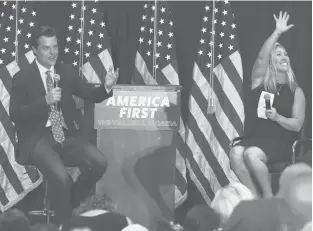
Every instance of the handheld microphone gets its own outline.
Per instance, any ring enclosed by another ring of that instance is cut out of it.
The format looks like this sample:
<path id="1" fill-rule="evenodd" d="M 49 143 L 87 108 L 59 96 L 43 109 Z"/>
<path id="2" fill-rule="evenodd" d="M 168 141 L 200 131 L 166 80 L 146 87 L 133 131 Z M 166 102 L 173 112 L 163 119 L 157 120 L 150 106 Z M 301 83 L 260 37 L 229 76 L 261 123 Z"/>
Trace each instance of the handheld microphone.
<path id="1" fill-rule="evenodd" d="M 271 110 L 271 105 L 270 98 L 271 98 L 269 94 L 265 94 L 264 97 L 266 108 L 266 110 Z"/>
<path id="2" fill-rule="evenodd" d="M 54 74 L 53 78 L 54 80 L 54 88 L 59 87 L 60 75 L 58 74 Z M 55 108 L 58 112 L 58 102 L 55 102 Z"/>

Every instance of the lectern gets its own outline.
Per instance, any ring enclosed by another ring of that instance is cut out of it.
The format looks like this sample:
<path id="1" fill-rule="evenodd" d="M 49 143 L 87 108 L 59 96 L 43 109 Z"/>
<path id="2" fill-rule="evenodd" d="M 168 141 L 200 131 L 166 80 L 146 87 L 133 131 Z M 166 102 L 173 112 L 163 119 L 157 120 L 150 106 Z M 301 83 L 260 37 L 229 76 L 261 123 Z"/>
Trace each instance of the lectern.
<path id="1" fill-rule="evenodd" d="M 175 158 L 176 156 L 174 142 L 178 133 L 180 120 L 181 86 L 149 86 L 117 85 L 113 87 L 113 96 L 101 103 L 95 105 L 95 113 L 94 128 L 97 129 L 97 146 L 108 158 L 108 169 L 101 180 L 97 183 L 96 193 L 104 193 L 110 197 L 117 205 L 117 210 L 122 213 L 130 217 L 134 222 L 139 223 L 147 227 L 153 231 L 157 231 L 157 222 L 164 219 L 173 220 L 174 212 Z"/>

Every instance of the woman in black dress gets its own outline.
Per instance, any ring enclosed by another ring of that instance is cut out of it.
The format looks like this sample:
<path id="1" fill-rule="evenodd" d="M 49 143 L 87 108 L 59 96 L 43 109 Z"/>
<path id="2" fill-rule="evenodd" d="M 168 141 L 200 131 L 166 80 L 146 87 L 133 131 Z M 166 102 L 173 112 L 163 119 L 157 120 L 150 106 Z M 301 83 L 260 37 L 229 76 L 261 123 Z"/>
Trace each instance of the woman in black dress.
<path id="1" fill-rule="evenodd" d="M 305 116 L 305 97 L 303 92 L 297 83 L 290 65 L 290 61 L 286 51 L 277 41 L 282 34 L 294 26 L 292 25 L 287 25 L 289 18 L 289 14 L 280 12 L 279 17 L 274 16 L 276 23 L 276 29 L 265 42 L 260 51 L 257 59 L 253 67 L 252 74 L 251 96 L 249 98 L 249 103 L 246 113 L 246 124 L 250 125 L 245 128 L 245 136 L 250 138 L 244 139 L 231 149 L 230 154 L 230 160 L 231 166 L 235 173 L 243 184 L 247 186 L 255 196 L 259 196 L 252 178 L 257 182 L 262 190 L 263 197 L 272 197 L 272 192 L 267 164 L 288 158 L 291 152 L 291 146 L 296 134 L 302 127 Z M 258 117 L 257 110 L 259 99 L 262 91 L 272 93 L 274 96 L 273 104 L 270 110 L 265 110 L 266 119 Z"/>

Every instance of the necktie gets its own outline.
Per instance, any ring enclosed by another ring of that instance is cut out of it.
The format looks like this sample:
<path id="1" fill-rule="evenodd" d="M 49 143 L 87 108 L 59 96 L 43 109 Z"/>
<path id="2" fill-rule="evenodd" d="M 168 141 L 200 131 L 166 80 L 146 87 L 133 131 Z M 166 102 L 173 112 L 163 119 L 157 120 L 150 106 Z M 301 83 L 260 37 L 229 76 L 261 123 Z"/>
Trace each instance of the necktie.
<path id="1" fill-rule="evenodd" d="M 55 105 L 51 104 L 50 107 L 49 119 L 51 122 L 53 136 L 55 140 L 56 141 L 62 144 L 65 138 L 62 126 L 62 121 L 64 121 L 63 116 L 56 110 Z M 53 82 L 52 78 L 50 74 L 51 71 L 49 70 L 46 72 L 47 76 L 46 82 L 47 84 L 47 90 L 48 92 L 52 90 L 53 88 Z"/>

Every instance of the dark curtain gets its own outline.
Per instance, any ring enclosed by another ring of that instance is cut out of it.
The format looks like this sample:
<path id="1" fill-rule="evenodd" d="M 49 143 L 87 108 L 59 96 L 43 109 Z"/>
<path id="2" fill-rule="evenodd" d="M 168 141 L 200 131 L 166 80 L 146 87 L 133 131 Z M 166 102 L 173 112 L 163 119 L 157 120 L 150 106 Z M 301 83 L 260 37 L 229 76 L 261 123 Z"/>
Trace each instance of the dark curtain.
<path id="1" fill-rule="evenodd" d="M 289 1 L 284 2 L 280 1 L 275 2 L 271 1 L 253 1 L 249 2 L 245 1 L 233 1 L 232 6 L 237 23 L 237 35 L 239 40 L 243 66 L 245 91 L 247 90 L 250 83 L 250 75 L 253 64 L 262 45 L 269 35 L 275 28 L 275 22 L 272 14 L 277 13 L 281 10 L 286 11 L 290 14 L 290 23 L 294 23 L 295 27 L 281 37 L 280 42 L 284 45 L 288 52 L 291 59 L 292 66 L 299 84 L 305 92 L 307 103 L 306 119 L 308 124 L 306 131 L 306 135 L 311 135 L 312 115 L 312 72 L 311 68 L 312 58 L 312 18 L 311 2 Z M 144 1 L 102 1 L 101 6 L 108 31 L 111 38 L 113 60 L 116 67 L 120 67 L 120 76 L 119 83 L 124 84 L 130 83 L 134 65 L 134 60 L 136 51 L 138 44 L 138 36 L 143 10 Z M 182 113 L 185 121 L 188 110 L 188 98 L 191 86 L 193 66 L 197 51 L 200 34 L 200 30 L 205 2 L 193 1 L 170 1 L 169 5 L 172 12 L 175 25 L 174 31 L 176 40 L 180 82 L 183 87 L 182 100 Z M 61 51 L 63 51 L 64 40 L 66 35 L 69 17 L 68 9 L 69 9 L 71 2 L 34 2 L 34 7 L 37 12 L 38 19 L 40 24 L 48 24 L 56 27 L 59 33 Z"/>

